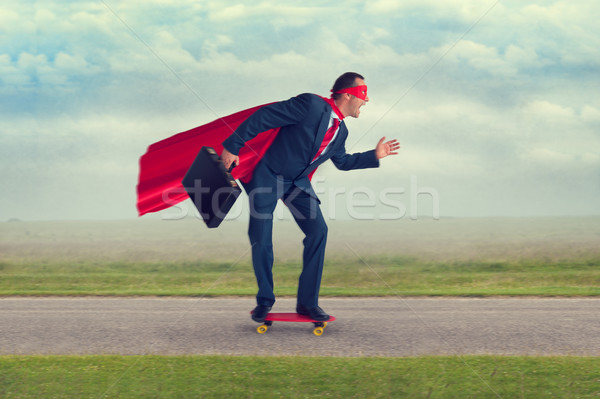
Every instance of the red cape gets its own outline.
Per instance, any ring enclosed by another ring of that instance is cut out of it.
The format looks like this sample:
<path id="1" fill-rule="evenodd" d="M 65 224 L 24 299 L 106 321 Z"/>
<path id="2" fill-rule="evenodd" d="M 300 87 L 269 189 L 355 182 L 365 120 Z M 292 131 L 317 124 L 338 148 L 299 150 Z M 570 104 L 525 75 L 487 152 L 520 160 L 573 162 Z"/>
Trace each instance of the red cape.
<path id="1" fill-rule="evenodd" d="M 140 216 L 150 212 L 156 212 L 172 206 L 188 198 L 187 193 L 183 187 L 181 182 L 202 146 L 213 147 L 219 155 L 223 149 L 222 143 L 243 122 L 258 109 L 267 104 L 263 104 L 219 119 L 209 123 L 178 134 L 153 144 L 149 146 L 146 152 L 140 159 L 140 170 L 137 188 L 137 207 Z M 248 141 L 238 154 L 240 160 L 239 165 L 233 169 L 231 176 L 244 182 L 250 181 L 255 167 L 277 135 L 279 128 L 265 131 Z"/>
<path id="2" fill-rule="evenodd" d="M 269 104 L 263 104 L 219 119 L 209 123 L 178 134 L 153 144 L 149 146 L 146 152 L 140 159 L 140 170 L 137 188 L 137 207 L 140 216 L 150 212 L 156 212 L 170 207 L 189 198 L 181 182 L 202 147 L 206 146 L 214 148 L 217 153 L 221 154 L 223 148 L 222 144 L 238 127 L 244 121 L 260 108 Z M 244 146 L 239 153 L 239 165 L 232 170 L 232 177 L 246 183 L 250 181 L 255 167 L 263 156 L 279 132 L 279 127 L 259 133 L 256 137 L 246 142 Z M 341 119 L 345 118 L 332 99 L 321 97 L 328 103 Z M 308 178 L 311 179 L 316 169 L 309 174 Z"/>

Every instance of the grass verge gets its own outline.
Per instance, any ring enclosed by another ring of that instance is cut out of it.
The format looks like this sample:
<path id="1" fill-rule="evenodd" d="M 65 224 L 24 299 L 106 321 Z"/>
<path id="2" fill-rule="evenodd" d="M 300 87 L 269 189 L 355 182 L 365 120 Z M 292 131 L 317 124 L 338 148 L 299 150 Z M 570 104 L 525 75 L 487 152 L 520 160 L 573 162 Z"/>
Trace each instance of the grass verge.
<path id="1" fill-rule="evenodd" d="M 0 356 L 0 397 L 7 398 L 93 397 L 146 398 L 199 397 L 208 398 L 239 397 L 305 397 L 384 398 L 397 397 L 474 398 L 517 397 L 522 398 L 557 397 L 566 398 L 600 396 L 600 358 L 574 357 L 510 357 L 488 356 L 397 358 L 341 358 L 273 357 L 194 356 L 176 357 L 154 356 Z"/>
<path id="2" fill-rule="evenodd" d="M 429 295 L 474 296 L 513 295 L 558 296 L 600 296 L 600 259 L 579 259 L 570 261 L 519 260 L 502 262 L 480 261 L 459 261 L 437 262 L 398 257 L 370 257 L 362 259 L 333 258 L 326 262 L 321 289 L 321 296 L 376 296 L 395 295 L 418 296 Z M 84 295 L 127 296 L 131 295 L 180 296 L 254 295 L 256 290 L 252 266 L 245 261 L 240 263 L 218 262 L 150 262 L 52 261 L 18 262 L 6 261 L 0 264 L 0 296 Z M 276 295 L 295 295 L 301 263 L 277 263 L 274 268 Z"/>

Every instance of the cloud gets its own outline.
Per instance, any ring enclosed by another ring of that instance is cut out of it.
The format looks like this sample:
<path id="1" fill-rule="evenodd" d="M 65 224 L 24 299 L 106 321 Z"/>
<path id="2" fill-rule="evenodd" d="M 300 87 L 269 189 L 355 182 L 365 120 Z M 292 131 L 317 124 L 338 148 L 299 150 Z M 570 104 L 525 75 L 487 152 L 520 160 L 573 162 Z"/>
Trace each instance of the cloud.
<path id="1" fill-rule="evenodd" d="M 16 86 L 20 86 L 29 84 L 31 80 L 30 76 L 27 72 L 20 69 L 16 64 L 12 62 L 11 57 L 7 54 L 2 54 L 0 57 L 0 79 L 4 85 Z"/>
<path id="2" fill-rule="evenodd" d="M 572 161 L 573 157 L 568 154 L 555 151 L 545 148 L 533 148 L 526 154 L 526 158 L 540 163 L 546 164 L 546 166 L 560 164 L 564 164 Z"/>
<path id="3" fill-rule="evenodd" d="M 446 0 L 442 2 L 434 0 L 411 0 L 402 2 L 391 0 L 377 0 L 366 3 L 365 10 L 368 14 L 383 15 L 395 15 L 412 14 L 416 13 L 427 16 L 433 19 L 440 19 L 457 20 L 463 22 L 477 20 L 487 11 L 491 8 L 496 6 L 497 1 L 492 1 L 484 2 L 476 0 Z"/>
<path id="4" fill-rule="evenodd" d="M 551 103 L 547 101 L 533 101 L 533 102 L 526 104 L 523 109 L 523 112 L 528 114 L 536 118 L 547 120 L 549 119 L 557 119 L 572 118 L 575 113 L 573 109 L 569 107 L 564 107 L 560 105 Z"/>
<path id="5" fill-rule="evenodd" d="M 600 109 L 593 106 L 587 105 L 583 107 L 582 112 L 582 118 L 583 118 L 585 122 L 589 123 L 596 124 L 600 123 Z"/>
<path id="6" fill-rule="evenodd" d="M 466 63 L 475 70 L 485 71 L 491 75 L 502 77 L 514 77 L 524 70 L 538 69 L 548 64 L 548 61 L 541 60 L 534 49 L 527 49 L 511 44 L 505 48 L 503 54 L 500 49 L 496 47 L 486 45 L 469 40 L 461 40 L 458 42 L 430 49 L 431 56 L 443 60 L 444 65 L 450 62 L 457 64 Z"/>
<path id="7" fill-rule="evenodd" d="M 263 1 L 261 2 L 246 2 L 246 4 L 237 4 L 229 6 L 225 6 L 220 2 L 213 2 L 208 4 L 208 18 L 212 21 L 219 23 L 247 23 L 252 20 L 266 20 L 275 27 L 292 26 L 296 27 L 309 25 L 313 23 L 314 19 L 332 12 L 338 11 L 341 7 L 329 6 L 287 5 L 277 1 Z"/>

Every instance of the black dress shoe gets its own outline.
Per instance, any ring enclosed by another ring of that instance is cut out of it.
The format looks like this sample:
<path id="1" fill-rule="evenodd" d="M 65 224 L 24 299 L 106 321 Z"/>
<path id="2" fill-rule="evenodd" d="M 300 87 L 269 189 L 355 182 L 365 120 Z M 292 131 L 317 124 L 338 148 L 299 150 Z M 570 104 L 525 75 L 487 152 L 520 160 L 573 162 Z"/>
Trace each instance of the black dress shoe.
<path id="1" fill-rule="evenodd" d="M 312 308 L 309 308 L 301 304 L 297 304 L 296 310 L 298 314 L 308 316 L 312 319 L 318 321 L 326 321 L 330 319 L 330 316 L 325 313 L 321 308 L 317 306 Z"/>
<path id="2" fill-rule="evenodd" d="M 251 318 L 255 321 L 260 323 L 264 322 L 267 315 L 271 309 L 271 307 L 269 306 L 265 306 L 259 305 L 252 311 Z"/>

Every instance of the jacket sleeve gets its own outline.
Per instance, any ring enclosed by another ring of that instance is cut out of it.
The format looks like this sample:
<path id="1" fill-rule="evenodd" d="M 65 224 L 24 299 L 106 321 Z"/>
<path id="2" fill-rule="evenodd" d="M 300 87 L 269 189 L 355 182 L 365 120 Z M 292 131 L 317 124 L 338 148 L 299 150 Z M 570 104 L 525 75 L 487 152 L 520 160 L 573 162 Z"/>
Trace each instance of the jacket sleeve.
<path id="1" fill-rule="evenodd" d="M 334 164 L 338 169 L 347 171 L 348 170 L 370 168 L 374 168 L 379 167 L 380 163 L 375 154 L 375 150 L 366 151 L 361 153 L 347 154 L 343 146 L 342 149 L 334 154 L 331 159 Z"/>
<path id="2" fill-rule="evenodd" d="M 267 130 L 281 127 L 298 123 L 305 118 L 310 106 L 310 94 L 302 94 L 288 100 L 274 103 L 265 106 L 259 109 L 247 119 L 223 142 L 223 146 L 234 155 L 238 155 L 240 149 L 244 146 L 246 142 L 253 138 L 258 134 Z"/>

